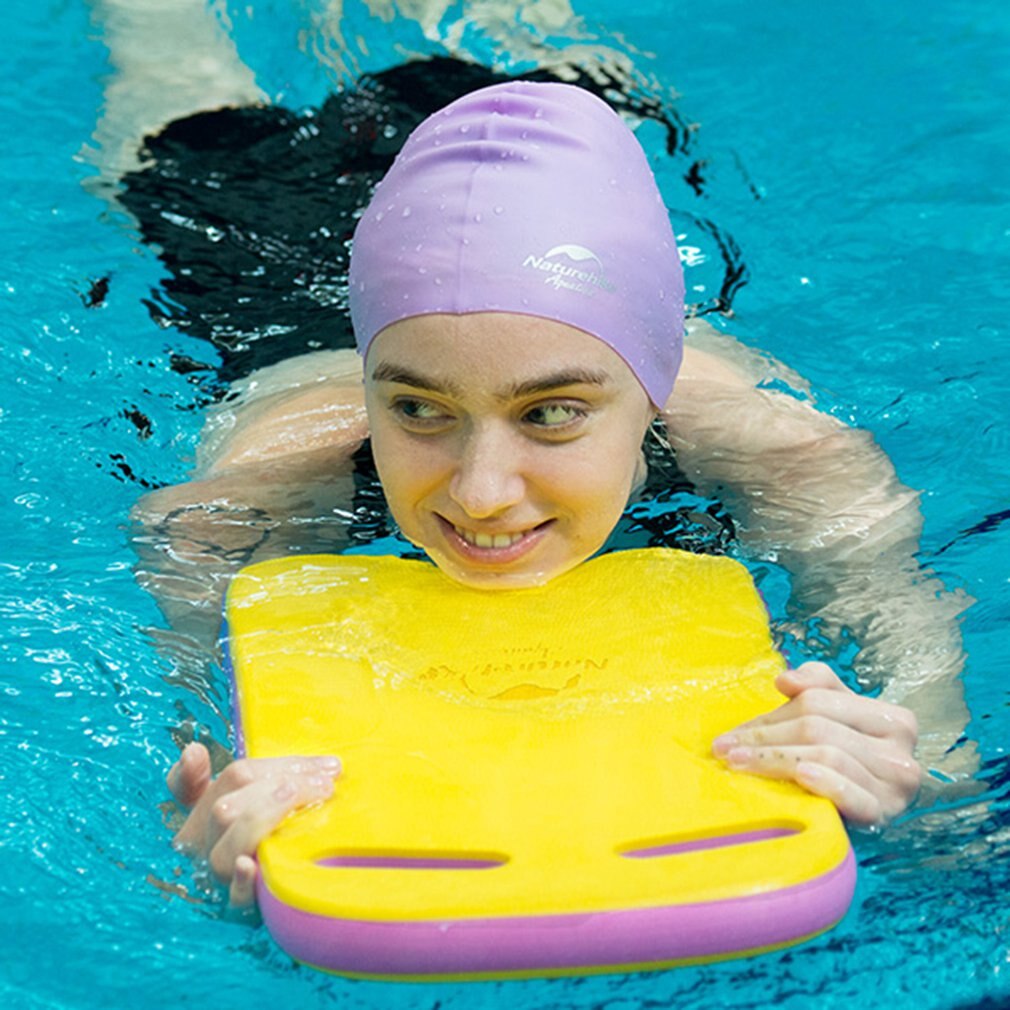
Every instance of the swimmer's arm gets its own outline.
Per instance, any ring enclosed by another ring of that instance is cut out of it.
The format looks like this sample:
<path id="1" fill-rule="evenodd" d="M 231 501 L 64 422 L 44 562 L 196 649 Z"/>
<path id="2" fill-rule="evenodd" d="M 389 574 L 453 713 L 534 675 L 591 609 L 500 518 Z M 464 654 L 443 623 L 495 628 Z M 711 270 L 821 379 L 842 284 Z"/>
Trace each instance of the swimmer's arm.
<path id="1" fill-rule="evenodd" d="M 186 483 L 157 490 L 141 499 L 133 511 L 138 580 L 153 594 L 173 630 L 158 635 L 170 641 L 176 676 L 201 693 L 207 658 L 216 642 L 224 591 L 238 567 L 296 550 L 337 551 L 343 547 L 346 525 L 334 512 L 347 509 L 353 497 L 352 454 L 366 435 L 360 364 L 352 352 L 321 352 L 262 370 L 234 385 L 224 402 L 210 412 L 200 446 L 196 475 Z M 207 861 L 215 877 L 228 886 L 230 904 L 240 908 L 254 904 L 257 868 L 254 856 L 259 843 L 292 809 L 330 796 L 339 761 L 300 757 L 234 761 L 214 778 L 207 747 L 190 743 L 169 775 L 169 788 L 186 815 L 175 839 L 178 848 Z"/>
<path id="2" fill-rule="evenodd" d="M 214 640 L 224 587 L 240 566 L 299 550 L 336 551 L 343 548 L 346 525 L 334 513 L 348 508 L 353 496 L 352 455 L 368 433 L 357 361 L 338 352 L 327 352 L 262 371 L 233 390 L 234 397 L 212 411 L 205 427 L 193 480 L 156 490 L 140 499 L 132 511 L 134 547 L 139 557 L 137 579 L 155 597 L 173 629 L 204 646 Z"/>
<path id="3" fill-rule="evenodd" d="M 298 455 L 325 452 L 351 454 L 367 435 L 361 360 L 352 349 L 304 354 L 261 370 L 234 384 L 225 400 L 208 413 L 197 454 L 197 474 L 206 477 L 282 459 L 293 461 Z"/>
<path id="4" fill-rule="evenodd" d="M 915 710 L 920 722 L 920 757 L 926 765 L 957 775 L 959 760 L 970 766 L 970 747 L 943 757 L 960 736 L 968 719 L 959 677 L 965 659 L 957 618 L 968 602 L 962 594 L 949 592 L 935 576 L 919 567 L 915 557 L 922 525 L 917 495 L 900 482 L 889 459 L 867 432 L 850 428 L 802 399 L 756 386 L 774 375 L 796 388 L 798 384 L 786 371 L 696 321 L 682 372 L 664 415 L 681 466 L 702 492 L 725 496 L 740 519 L 742 536 L 755 550 L 778 559 L 793 573 L 794 598 L 836 644 L 849 632 L 862 647 L 855 666 L 866 686 L 884 685 L 884 698 Z"/>

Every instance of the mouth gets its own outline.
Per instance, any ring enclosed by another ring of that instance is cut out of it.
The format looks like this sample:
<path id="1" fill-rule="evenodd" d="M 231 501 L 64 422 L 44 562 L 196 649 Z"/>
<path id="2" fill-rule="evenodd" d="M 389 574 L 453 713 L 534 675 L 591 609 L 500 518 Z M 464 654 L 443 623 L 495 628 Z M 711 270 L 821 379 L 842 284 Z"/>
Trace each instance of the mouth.
<path id="1" fill-rule="evenodd" d="M 476 531 L 471 531 L 457 525 L 453 524 L 454 532 L 469 544 L 482 549 L 494 548 L 498 549 L 510 547 L 519 542 L 527 535 L 529 531 L 523 531 L 515 533 L 506 533 L 492 534 Z"/>
<path id="2" fill-rule="evenodd" d="M 472 529 L 458 525 L 438 515 L 438 519 L 447 540 L 457 553 L 470 561 L 482 564 L 506 564 L 522 558 L 531 551 L 542 539 L 553 520 L 547 520 L 527 529 L 520 530 L 491 532 Z"/>

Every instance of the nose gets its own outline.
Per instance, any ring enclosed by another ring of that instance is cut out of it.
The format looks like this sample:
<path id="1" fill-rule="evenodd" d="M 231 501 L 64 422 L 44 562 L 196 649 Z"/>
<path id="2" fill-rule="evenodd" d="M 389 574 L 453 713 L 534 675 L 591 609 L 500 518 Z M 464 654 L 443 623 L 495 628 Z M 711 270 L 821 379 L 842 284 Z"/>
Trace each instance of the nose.
<path id="1" fill-rule="evenodd" d="M 521 501 L 525 492 L 525 483 L 522 473 L 522 447 L 516 434 L 497 426 L 488 425 L 474 427 L 463 436 L 456 466 L 450 481 L 449 496 L 469 517 L 483 519 L 500 515 Z"/>

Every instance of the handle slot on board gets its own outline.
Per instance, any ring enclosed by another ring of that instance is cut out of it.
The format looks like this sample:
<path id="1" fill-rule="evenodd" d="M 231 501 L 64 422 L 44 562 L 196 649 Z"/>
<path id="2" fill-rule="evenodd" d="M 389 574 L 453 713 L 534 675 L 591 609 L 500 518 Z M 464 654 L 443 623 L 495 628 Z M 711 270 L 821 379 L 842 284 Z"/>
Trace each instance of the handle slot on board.
<path id="1" fill-rule="evenodd" d="M 798 834 L 804 830 L 803 824 L 796 822 L 776 822 L 759 824 L 736 825 L 709 832 L 703 835 L 678 836 L 637 841 L 617 850 L 622 857 L 633 859 L 651 859 L 688 854 L 694 852 L 753 844 Z"/>
<path id="2" fill-rule="evenodd" d="M 481 852 L 452 852 L 389 850 L 370 850 L 332 853 L 317 859 L 316 865 L 326 868 L 340 869 L 415 870 L 436 870 L 467 871 L 496 869 L 508 863 L 508 857 L 500 854 Z"/>

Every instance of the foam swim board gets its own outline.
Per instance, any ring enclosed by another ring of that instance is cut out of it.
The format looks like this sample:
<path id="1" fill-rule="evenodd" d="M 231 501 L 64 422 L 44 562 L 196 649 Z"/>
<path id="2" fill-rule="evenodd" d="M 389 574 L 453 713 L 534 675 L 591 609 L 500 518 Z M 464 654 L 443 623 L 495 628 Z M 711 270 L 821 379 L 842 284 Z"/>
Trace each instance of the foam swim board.
<path id="1" fill-rule="evenodd" d="M 855 871 L 848 839 L 834 806 L 790 784 L 730 772 L 709 753 L 713 737 L 783 702 L 771 682 L 784 663 L 771 644 L 764 607 L 744 567 L 728 559 L 653 549 L 600 555 L 542 587 L 494 592 L 462 588 L 428 563 L 382 557 L 313 555 L 257 564 L 236 576 L 226 602 L 226 642 L 235 693 L 239 751 L 253 757 L 336 753 L 344 764 L 333 799 L 290 817 L 259 846 L 259 898 L 266 925 L 280 945 L 299 961 L 343 974 L 412 979 L 508 977 L 661 967 L 773 949 L 817 934 L 841 919 L 852 897 Z"/>

